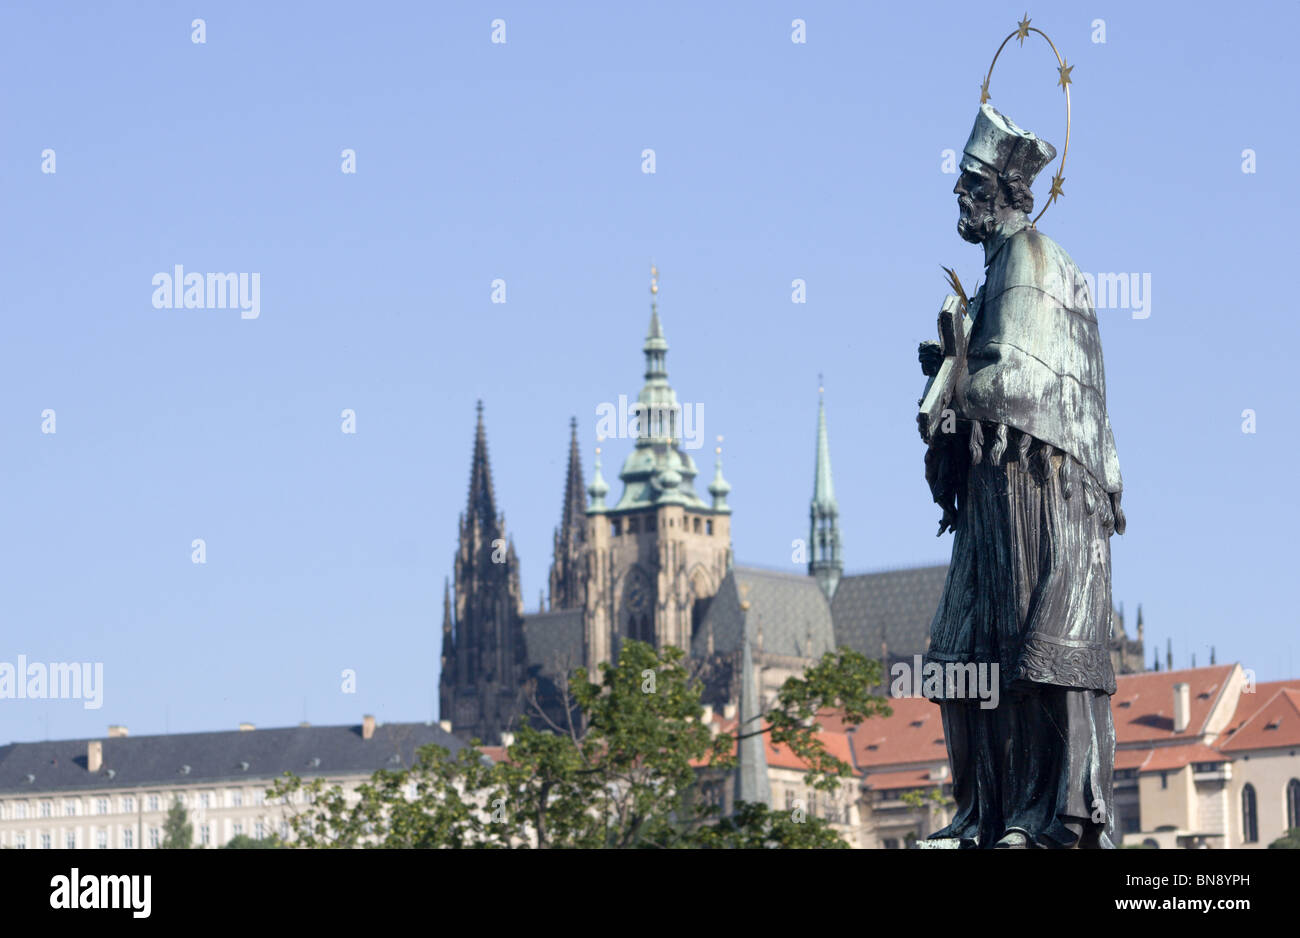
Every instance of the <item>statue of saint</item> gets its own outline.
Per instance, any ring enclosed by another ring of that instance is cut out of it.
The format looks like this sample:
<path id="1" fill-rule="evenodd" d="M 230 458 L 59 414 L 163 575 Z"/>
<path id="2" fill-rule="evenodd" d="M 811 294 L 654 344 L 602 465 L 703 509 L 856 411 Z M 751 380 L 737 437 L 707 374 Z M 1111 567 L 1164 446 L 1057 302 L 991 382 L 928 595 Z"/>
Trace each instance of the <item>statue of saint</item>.
<path id="1" fill-rule="evenodd" d="M 985 279 L 960 316 L 958 297 L 945 304 L 958 352 L 929 341 L 919 349 L 922 368 L 934 384 L 946 353 L 943 421 L 919 419 L 927 441 L 926 474 L 935 500 L 945 511 L 939 528 L 954 531 L 952 558 L 940 604 L 932 623 L 927 665 L 996 667 L 1001 692 L 997 707 L 955 692 L 951 680 L 933 698 L 939 703 L 953 777 L 954 819 L 930 840 L 961 847 L 1110 847 L 1115 739 L 1109 697 L 1116 689 L 1109 653 L 1112 609 L 1109 537 L 1124 530 L 1119 466 L 1106 408 L 1104 369 L 1096 315 L 1084 279 L 1067 253 L 1030 223 L 1033 178 L 1055 157 L 1055 148 L 983 103 L 965 147 L 957 186 L 960 237 L 984 249 Z"/>

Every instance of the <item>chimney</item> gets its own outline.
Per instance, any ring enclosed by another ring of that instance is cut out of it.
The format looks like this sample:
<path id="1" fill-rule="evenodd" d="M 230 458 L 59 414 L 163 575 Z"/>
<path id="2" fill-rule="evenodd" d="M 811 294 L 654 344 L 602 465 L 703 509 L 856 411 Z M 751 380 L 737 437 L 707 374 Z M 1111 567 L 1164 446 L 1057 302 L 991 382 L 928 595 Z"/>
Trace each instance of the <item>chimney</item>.
<path id="1" fill-rule="evenodd" d="M 723 712 L 723 716 L 725 720 L 731 720 L 736 719 L 737 713 L 737 707 L 735 703 L 729 702 L 724 705 Z"/>
<path id="2" fill-rule="evenodd" d="M 1174 732 L 1180 733 L 1186 730 L 1190 721 L 1190 688 L 1188 683 L 1181 682 L 1174 685 Z"/>
<path id="3" fill-rule="evenodd" d="M 706 725 L 713 723 L 713 708 L 712 704 L 704 704 L 700 721 Z"/>
<path id="4" fill-rule="evenodd" d="M 99 772 L 103 764 L 102 742 L 97 740 L 88 741 L 87 754 L 87 767 L 89 772 L 94 773 Z"/>
<path id="5" fill-rule="evenodd" d="M 128 737 L 128 728 L 123 725 L 110 725 L 108 728 L 108 734 L 109 738 Z"/>
<path id="6" fill-rule="evenodd" d="M 439 720 L 439 727 L 445 732 L 449 734 L 452 733 L 452 721 L 447 719 Z"/>
<path id="7" fill-rule="evenodd" d="M 374 715 L 363 715 L 362 738 L 368 740 L 373 738 L 376 724 Z"/>
<path id="8" fill-rule="evenodd" d="M 514 744 L 514 734 L 511 732 L 502 732 L 501 736 L 502 746 L 509 747 Z"/>
<path id="9" fill-rule="evenodd" d="M 244 732 L 248 731 L 252 731 L 255 729 L 254 724 L 247 722 L 241 722 L 239 725 L 239 731 Z"/>

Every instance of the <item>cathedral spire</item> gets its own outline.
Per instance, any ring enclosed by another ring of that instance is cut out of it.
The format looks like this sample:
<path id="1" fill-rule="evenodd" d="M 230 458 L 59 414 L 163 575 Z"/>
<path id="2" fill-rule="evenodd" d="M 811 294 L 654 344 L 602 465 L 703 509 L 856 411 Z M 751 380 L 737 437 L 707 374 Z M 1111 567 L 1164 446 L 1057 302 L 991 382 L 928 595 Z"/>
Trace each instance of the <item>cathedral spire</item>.
<path id="1" fill-rule="evenodd" d="M 582 608 L 586 601 L 585 577 L 586 509 L 576 418 L 570 418 L 570 440 L 561 523 L 554 533 L 553 560 L 550 572 L 550 609 Z"/>
<path id="2" fill-rule="evenodd" d="M 613 510 L 621 511 L 673 504 L 705 510 L 707 506 L 694 489 L 694 480 L 698 470 L 691 456 L 683 447 L 683 410 L 668 380 L 666 365 L 667 343 L 657 309 L 658 270 L 651 267 L 651 319 L 643 347 L 645 359 L 645 381 L 635 404 L 635 445 L 619 474 L 625 490 Z M 702 410 L 697 408 L 695 420 L 702 420 Z"/>
<path id="3" fill-rule="evenodd" d="M 833 597 L 843 570 L 838 522 L 838 508 L 834 493 L 824 401 L 824 387 L 819 386 L 819 402 L 815 467 L 814 491 L 810 506 L 809 573 L 815 577 L 829 600 Z"/>
<path id="4" fill-rule="evenodd" d="M 495 528 L 497 519 L 483 416 L 483 403 L 480 399 L 476 404 L 477 418 L 467 508 L 467 519 L 472 522 L 477 521 L 491 528 Z"/>

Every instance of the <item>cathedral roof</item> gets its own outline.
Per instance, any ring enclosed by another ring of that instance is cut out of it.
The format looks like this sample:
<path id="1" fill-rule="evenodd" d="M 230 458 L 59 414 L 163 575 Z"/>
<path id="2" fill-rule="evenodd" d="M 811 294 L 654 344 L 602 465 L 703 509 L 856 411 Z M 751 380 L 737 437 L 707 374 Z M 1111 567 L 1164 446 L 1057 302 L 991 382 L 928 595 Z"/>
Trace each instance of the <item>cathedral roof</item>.
<path id="1" fill-rule="evenodd" d="M 880 658 L 882 643 L 887 644 L 890 656 L 924 653 L 932 619 L 939 605 L 947 573 L 947 564 L 845 576 L 840 579 L 831 606 L 837 645 L 854 649 L 872 658 Z"/>
<path id="2" fill-rule="evenodd" d="M 697 630 L 693 640 L 693 654 L 706 656 L 711 638 L 714 653 L 730 654 L 741 650 L 745 629 L 749 627 L 754 654 L 779 655 L 795 657 L 818 657 L 834 648 L 834 631 L 829 606 L 818 583 L 807 575 L 773 571 L 754 567 L 735 566 L 726 575 Z"/>

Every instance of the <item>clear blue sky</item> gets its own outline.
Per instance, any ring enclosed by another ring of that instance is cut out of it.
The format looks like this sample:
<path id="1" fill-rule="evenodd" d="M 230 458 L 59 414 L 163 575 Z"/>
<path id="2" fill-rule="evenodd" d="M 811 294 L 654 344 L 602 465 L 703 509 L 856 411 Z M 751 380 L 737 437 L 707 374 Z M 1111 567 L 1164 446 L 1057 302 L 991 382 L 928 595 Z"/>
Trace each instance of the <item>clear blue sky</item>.
<path id="1" fill-rule="evenodd" d="M 0 741 L 99 734 L 112 722 L 140 733 L 269 725 L 433 718 L 444 576 L 448 575 L 469 474 L 475 398 L 484 398 L 496 492 L 521 558 L 528 608 L 544 584 L 561 498 L 570 414 L 579 417 L 588 476 L 598 404 L 640 389 L 649 262 L 658 262 L 671 378 L 681 401 L 704 406 L 706 436 L 724 435 L 738 561 L 788 568 L 792 540 L 805 535 L 812 483 L 817 374 L 823 372 L 847 564 L 853 572 L 944 561 L 914 425 L 917 341 L 932 337 L 947 263 L 974 289 L 981 252 L 957 238 L 953 176 L 942 173 L 942 150 L 963 146 L 991 55 L 1025 4 L 725 4 L 8 3 L 0 13 L 0 304 L 0 660 L 103 661 L 106 703 L 0 701 Z M 1101 311 L 1112 422 L 1125 478 L 1129 534 L 1114 541 L 1115 600 L 1146 609 L 1148 647 L 1172 638 L 1177 666 L 1207 662 L 1209 645 L 1268 679 L 1298 674 L 1294 528 L 1289 509 L 1296 473 L 1293 360 L 1300 343 L 1293 289 L 1297 135 L 1292 96 L 1297 7 L 1069 2 L 1029 9 L 1072 64 L 1074 123 L 1063 199 L 1039 223 L 1086 271 L 1151 273 L 1151 316 Z M 1060 147 L 1065 111 L 1050 50 L 1037 37 L 1008 47 L 993 80 L 993 104 Z M 154 309 L 151 277 L 180 263 L 186 270 L 261 273 L 261 318 L 228 310 Z M 609 445 L 605 476 L 614 480 L 628 443 Z M 207 44 L 190 42 L 192 17 L 206 17 Z M 506 45 L 489 42 L 493 17 L 507 20 Z M 490 303 L 492 279 L 507 280 L 507 304 Z M 790 303 L 792 279 L 807 280 L 807 304 Z M 357 694 L 340 693 L 342 669 L 357 670 Z M 807 20 L 807 44 L 789 41 L 794 17 Z M 357 174 L 340 172 L 342 149 L 356 149 Z M 356 410 L 357 434 L 339 432 L 344 407 Z M 206 540 L 207 564 L 191 563 L 192 539 Z M 1257 411 L 1258 433 L 1241 433 L 1243 409 Z M 44 409 L 57 411 L 57 434 L 40 433 Z M 713 470 L 709 449 L 697 452 L 704 487 Z M 43 149 L 55 149 L 57 173 L 41 174 Z M 640 172 L 645 147 L 656 149 L 656 174 Z M 1244 148 L 1256 150 L 1257 173 L 1241 172 Z M 1092 43 L 1095 18 L 1105 19 L 1106 43 Z"/>

